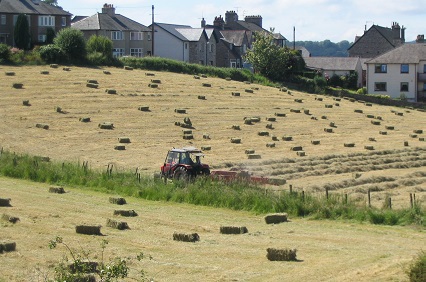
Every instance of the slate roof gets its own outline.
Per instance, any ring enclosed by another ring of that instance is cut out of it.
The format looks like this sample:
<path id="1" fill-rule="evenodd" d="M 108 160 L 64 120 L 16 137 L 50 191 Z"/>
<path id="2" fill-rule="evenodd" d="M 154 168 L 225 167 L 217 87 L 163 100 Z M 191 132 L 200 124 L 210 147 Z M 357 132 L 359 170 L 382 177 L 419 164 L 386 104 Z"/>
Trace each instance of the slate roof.
<path id="1" fill-rule="evenodd" d="M 399 45 L 395 45 L 394 34 L 391 28 L 382 27 L 377 25 L 373 25 L 361 36 L 357 36 L 354 43 L 347 49 L 349 50 L 359 42 L 359 40 L 366 36 L 372 29 L 376 29 L 389 43 L 391 46 L 395 47 Z"/>
<path id="2" fill-rule="evenodd" d="M 278 33 L 273 33 L 273 35 L 274 39 L 279 40 L 287 40 L 282 34 Z"/>
<path id="3" fill-rule="evenodd" d="M 426 61 L 426 43 L 417 43 L 415 44 L 404 44 L 381 55 L 366 62 L 368 64 L 378 63 L 391 64 L 418 64 L 421 60 Z"/>
<path id="4" fill-rule="evenodd" d="M 156 25 L 174 36 L 183 41 L 187 41 L 186 37 L 177 31 L 177 29 L 183 29 L 192 28 L 191 26 L 185 25 L 168 24 L 164 23 L 155 23 L 155 25 Z"/>
<path id="5" fill-rule="evenodd" d="M 203 28 L 177 28 L 176 31 L 178 32 L 189 41 L 191 42 L 195 42 L 199 41 L 203 34 L 204 30 Z"/>
<path id="6" fill-rule="evenodd" d="M 255 31 L 261 32 L 259 31 L 268 32 L 265 29 L 253 23 L 240 20 L 236 21 L 234 21 L 226 24 L 226 28 L 229 28 L 235 30 L 240 30 L 242 29 L 246 30 Z"/>
<path id="7" fill-rule="evenodd" d="M 41 2 L 34 1 L 39 4 L 36 4 L 30 0 L 0 0 L 0 13 L 22 14 L 51 15 L 67 16 L 71 16 L 72 14 L 64 10 L 60 7 L 55 6 Z"/>
<path id="8" fill-rule="evenodd" d="M 244 38 L 246 34 L 246 31 L 244 30 L 221 30 L 220 32 L 224 39 L 226 41 L 235 45 L 236 46 L 242 46 L 244 41 Z"/>
<path id="9" fill-rule="evenodd" d="M 355 70 L 358 62 L 360 58 L 354 57 L 308 57 L 304 58 L 307 68 L 326 70 L 331 70 L 342 71 Z"/>
<path id="10" fill-rule="evenodd" d="M 98 13 L 92 16 L 87 17 L 73 23 L 72 22 L 72 27 L 81 30 L 117 30 L 140 31 L 148 31 L 146 32 L 152 31 L 143 25 L 124 16 L 117 14 L 113 17 L 105 13 Z"/>

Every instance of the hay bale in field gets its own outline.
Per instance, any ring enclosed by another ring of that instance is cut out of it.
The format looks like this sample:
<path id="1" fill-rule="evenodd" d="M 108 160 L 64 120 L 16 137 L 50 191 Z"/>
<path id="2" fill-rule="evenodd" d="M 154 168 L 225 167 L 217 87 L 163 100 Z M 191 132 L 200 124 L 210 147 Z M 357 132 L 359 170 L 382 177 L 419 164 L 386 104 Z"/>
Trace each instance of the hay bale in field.
<path id="1" fill-rule="evenodd" d="M 155 76 L 155 74 L 153 73 L 145 73 L 145 76 Z"/>
<path id="2" fill-rule="evenodd" d="M 404 146 L 409 146 L 409 142 L 408 141 L 404 141 Z"/>
<path id="3" fill-rule="evenodd" d="M 211 150 L 211 146 L 201 146 L 201 150 L 204 151 L 210 151 Z"/>
<path id="4" fill-rule="evenodd" d="M 111 72 L 106 70 L 103 70 L 103 74 L 110 75 L 111 75 Z"/>
<path id="5" fill-rule="evenodd" d="M 23 105 L 26 106 L 31 106 L 30 102 L 28 101 L 30 100 L 23 100 Z"/>
<path id="6" fill-rule="evenodd" d="M 184 134 L 183 137 L 184 140 L 189 140 L 194 139 L 194 138 L 193 134 Z"/>
<path id="7" fill-rule="evenodd" d="M 245 92 L 250 93 L 254 93 L 254 90 L 252 89 L 245 89 Z"/>
<path id="8" fill-rule="evenodd" d="M 184 109 L 175 109 L 174 111 L 177 113 L 182 114 L 186 114 L 186 110 Z"/>
<path id="9" fill-rule="evenodd" d="M 157 84 L 161 84 L 162 83 L 160 79 L 151 79 L 151 82 Z"/>
<path id="10" fill-rule="evenodd" d="M 14 242 L 0 242 L 0 253 L 7 252 L 11 252 L 16 250 L 16 243 Z"/>
<path id="11" fill-rule="evenodd" d="M 232 94 L 231 95 L 235 97 L 239 97 L 240 96 L 240 92 L 232 92 Z"/>
<path id="12" fill-rule="evenodd" d="M 117 94 L 117 91 L 114 89 L 107 89 L 104 91 L 108 94 Z"/>
<path id="13" fill-rule="evenodd" d="M 50 68 L 57 68 L 60 66 L 57 64 L 50 64 Z"/>
<path id="14" fill-rule="evenodd" d="M 394 130 L 395 128 L 396 127 L 392 126 L 389 125 L 384 127 L 388 130 Z"/>
<path id="15" fill-rule="evenodd" d="M 115 145 L 114 148 L 114 150 L 122 151 L 127 149 L 126 148 L 125 145 Z"/>
<path id="16" fill-rule="evenodd" d="M 375 116 L 370 114 L 367 114 L 366 117 L 369 118 L 375 118 Z"/>
<path id="17" fill-rule="evenodd" d="M 114 129 L 114 127 L 113 123 L 108 122 L 105 122 L 98 124 L 98 127 L 101 129 L 105 129 L 110 130 Z"/>
<path id="18" fill-rule="evenodd" d="M 63 69 L 61 70 L 66 71 L 71 71 L 71 68 L 67 67 L 63 67 Z"/>
<path id="19" fill-rule="evenodd" d="M 333 105 L 331 104 L 325 104 L 325 108 L 333 108 Z"/>
<path id="20" fill-rule="evenodd" d="M 363 110 L 359 109 L 355 109 L 354 112 L 357 113 L 363 113 Z"/>
<path id="21" fill-rule="evenodd" d="M 230 142 L 236 144 L 240 144 L 241 142 L 241 138 L 232 138 L 231 137 Z"/>
<path id="22" fill-rule="evenodd" d="M 341 105 L 338 103 L 333 104 L 338 107 Z"/>
<path id="23" fill-rule="evenodd" d="M 274 117 L 268 117 L 267 116 L 266 121 L 273 122 L 277 121 L 276 120 L 276 118 Z"/>
<path id="24" fill-rule="evenodd" d="M 240 126 L 238 125 L 232 125 L 232 129 L 237 130 L 241 130 Z"/>
<path id="25" fill-rule="evenodd" d="M 12 86 L 13 88 L 18 89 L 22 89 L 23 87 L 23 83 L 13 83 Z"/>
<path id="26" fill-rule="evenodd" d="M 64 194 L 65 192 L 64 188 L 63 187 L 59 187 L 59 186 L 57 187 L 49 187 L 49 193 L 51 193 Z"/>
<path id="27" fill-rule="evenodd" d="M 371 123 L 374 125 L 379 125 L 382 123 L 380 121 L 376 120 L 371 120 Z"/>
<path id="28" fill-rule="evenodd" d="M 253 149 L 246 149 L 245 152 L 245 154 L 254 154 L 255 152 L 255 150 Z"/>
<path id="29" fill-rule="evenodd" d="M 267 143 L 266 146 L 268 148 L 275 148 L 276 146 L 276 144 L 272 142 L 271 143 Z"/>
<path id="30" fill-rule="evenodd" d="M 299 103 L 303 103 L 303 99 L 294 99 L 295 102 Z"/>
<path id="31" fill-rule="evenodd" d="M 76 233 L 80 234 L 91 235 L 102 235 L 101 230 L 101 226 L 99 225 L 78 225 L 75 227 Z"/>
<path id="32" fill-rule="evenodd" d="M 419 136 L 416 134 L 410 134 L 408 135 L 412 138 L 416 138 Z"/>
<path id="33" fill-rule="evenodd" d="M 49 125 L 42 123 L 37 123 L 36 126 L 37 128 L 41 128 L 47 130 L 49 129 Z"/>
<path id="34" fill-rule="evenodd" d="M 182 130 L 182 133 L 185 134 L 193 134 L 193 131 L 191 130 Z"/>
<path id="35" fill-rule="evenodd" d="M 248 159 L 261 159 L 261 155 L 257 154 L 247 154 Z"/>
<path id="36" fill-rule="evenodd" d="M 336 128 L 337 126 L 336 127 L 335 122 L 331 122 L 330 121 L 329 126 L 332 127 Z"/>
<path id="37" fill-rule="evenodd" d="M 198 234 L 196 233 L 187 234 L 174 232 L 173 235 L 173 240 L 177 241 L 188 242 L 195 242 L 200 241 L 200 238 Z"/>
<path id="38" fill-rule="evenodd" d="M 365 103 L 366 106 L 372 107 L 372 103 Z"/>
<path id="39" fill-rule="evenodd" d="M 327 116 L 323 116 L 325 115 L 321 116 L 321 119 L 327 119 Z"/>
<path id="40" fill-rule="evenodd" d="M 202 100 L 206 100 L 206 97 L 203 95 L 198 95 L 198 99 Z"/>
<path id="41" fill-rule="evenodd" d="M 333 128 L 324 128 L 324 131 L 328 133 L 333 133 Z"/>
<path id="42" fill-rule="evenodd" d="M 149 106 L 139 106 L 138 109 L 139 111 L 143 111 L 146 112 L 150 111 Z"/>
<path id="43" fill-rule="evenodd" d="M 387 131 L 379 131 L 379 134 L 382 135 L 387 135 Z"/>
<path id="44" fill-rule="evenodd" d="M 251 119 L 249 118 L 245 118 L 244 120 L 244 124 L 248 125 L 252 125 L 253 123 Z"/>
<path id="45" fill-rule="evenodd" d="M 15 76 L 15 72 L 8 71 L 4 73 L 6 74 L 4 75 L 9 76 Z"/>
<path id="46" fill-rule="evenodd" d="M 63 111 L 61 107 L 58 106 L 54 108 L 55 112 L 62 113 L 63 113 Z"/>
<path id="47" fill-rule="evenodd" d="M 1 218 L 2 218 L 2 220 L 15 224 L 17 222 L 21 220 L 17 217 L 12 216 L 5 214 L 3 214 Z"/>
<path id="48" fill-rule="evenodd" d="M 355 143 L 344 143 L 344 147 L 355 147 Z"/>
<path id="49" fill-rule="evenodd" d="M 333 98 L 333 100 L 338 101 L 338 102 L 341 101 L 341 98 Z"/>
<path id="50" fill-rule="evenodd" d="M 251 84 L 251 82 L 249 81 L 244 81 L 244 84 Z"/>
<path id="51" fill-rule="evenodd" d="M 310 110 L 308 109 L 304 109 L 304 114 L 309 115 L 310 115 Z"/>
<path id="52" fill-rule="evenodd" d="M 315 145 L 319 145 L 320 144 L 320 140 L 311 140 L 311 144 Z"/>
<path id="53" fill-rule="evenodd" d="M 269 132 L 265 131 L 261 131 L 257 133 L 259 134 L 257 135 L 262 136 L 269 136 Z"/>
<path id="54" fill-rule="evenodd" d="M 283 87 L 278 90 L 282 92 L 286 92 L 289 90 L 287 88 Z"/>
<path id="55" fill-rule="evenodd" d="M 207 75 L 205 74 L 201 74 L 199 75 L 203 78 L 207 78 Z"/>
<path id="56" fill-rule="evenodd" d="M 133 67 L 129 66 L 124 66 L 124 70 L 133 70 Z"/>
<path id="57" fill-rule="evenodd" d="M 369 150 L 374 150 L 374 146 L 372 145 L 366 145 L 365 144 L 364 149 Z"/>
<path id="58" fill-rule="evenodd" d="M 113 215 L 117 215 L 125 217 L 135 217 L 139 215 L 133 210 L 114 210 Z"/>
<path id="59" fill-rule="evenodd" d="M 45 71 L 40 71 L 40 74 L 44 75 L 48 75 L 49 73 L 49 71 L 43 70 Z"/>
<path id="60" fill-rule="evenodd" d="M 184 123 L 190 126 L 192 126 L 192 122 L 189 117 L 185 117 L 184 119 Z"/>
<path id="61" fill-rule="evenodd" d="M 265 216 L 264 219 L 267 225 L 268 224 L 276 224 L 289 221 L 288 220 L 288 214 L 286 213 L 278 213 L 274 214 L 270 214 Z"/>
<path id="62" fill-rule="evenodd" d="M 196 75 L 194 75 L 194 79 L 200 79 L 200 76 Z"/>
<path id="63" fill-rule="evenodd" d="M 292 141 L 293 139 L 293 137 L 291 136 L 283 136 L 282 139 L 284 141 Z"/>
<path id="64" fill-rule="evenodd" d="M 305 151 L 297 151 L 297 155 L 300 156 L 305 156 L 306 155 Z"/>
<path id="65" fill-rule="evenodd" d="M 107 219 L 106 226 L 116 229 L 121 230 L 130 229 L 127 223 L 127 222 L 118 221 L 110 219 Z"/>
<path id="66" fill-rule="evenodd" d="M 81 117 L 83 118 L 79 118 L 80 123 L 81 122 L 86 122 L 84 123 L 89 122 L 91 121 L 91 118 L 89 117 Z"/>
<path id="67" fill-rule="evenodd" d="M 290 112 L 297 113 L 301 113 L 301 110 L 299 109 L 290 109 Z"/>
<path id="68" fill-rule="evenodd" d="M 413 133 L 418 134 L 423 134 L 423 130 L 419 129 L 415 130 L 413 130 Z"/>
<path id="69" fill-rule="evenodd" d="M 354 98 L 349 98 L 350 103 L 351 102 L 355 102 L 357 100 Z"/>
<path id="70" fill-rule="evenodd" d="M 297 250 L 295 249 L 283 249 L 267 248 L 267 254 L 266 256 L 269 261 L 297 261 L 296 254 Z"/>
<path id="71" fill-rule="evenodd" d="M 420 136 L 419 141 L 425 141 L 425 137 L 421 137 Z"/>
<path id="72" fill-rule="evenodd" d="M 118 142 L 121 143 L 131 143 L 130 138 L 128 137 L 118 137 Z"/>
<path id="73" fill-rule="evenodd" d="M 86 83 L 95 84 L 99 84 L 97 80 L 90 79 L 86 81 L 88 82 Z"/>
<path id="74" fill-rule="evenodd" d="M 240 227 L 230 226 L 221 226 L 220 229 L 220 233 L 223 234 L 243 234 L 248 233 L 248 229 L 244 226 Z"/>
<path id="75" fill-rule="evenodd" d="M 109 203 L 120 205 L 122 205 L 127 204 L 126 200 L 124 198 L 120 197 L 109 197 Z"/>
<path id="76" fill-rule="evenodd" d="M 229 77 L 226 77 L 225 79 L 226 81 L 230 81 L 233 80 Z"/>
<path id="77" fill-rule="evenodd" d="M 273 141 L 279 141 L 279 138 L 276 136 L 272 135 L 271 137 Z"/>
<path id="78" fill-rule="evenodd" d="M 151 83 L 147 85 L 149 86 L 147 87 L 154 88 L 158 88 L 159 85 L 157 84 Z"/>
<path id="79" fill-rule="evenodd" d="M 94 83 L 88 83 L 87 82 L 86 87 L 93 88 L 98 88 L 99 85 Z"/>
<path id="80" fill-rule="evenodd" d="M 302 151 L 303 149 L 303 147 L 301 146 L 294 146 L 289 149 L 292 151 Z"/>
<path id="81" fill-rule="evenodd" d="M 318 118 L 314 116 L 311 116 L 311 120 L 318 120 Z"/>
<path id="82" fill-rule="evenodd" d="M 323 101 L 323 98 L 319 97 L 315 97 L 315 100 L 319 101 Z"/>
<path id="83" fill-rule="evenodd" d="M 211 139 L 209 134 L 205 133 L 203 135 L 203 139 Z"/>
<path id="84" fill-rule="evenodd" d="M 284 113 L 275 113 L 275 116 L 280 117 L 286 117 L 286 114 Z"/>
<path id="85" fill-rule="evenodd" d="M 0 206 L 5 207 L 10 207 L 11 205 L 10 203 L 11 199 L 9 198 L 0 198 Z"/>
<path id="86" fill-rule="evenodd" d="M 380 116 L 375 116 L 375 119 L 382 120 L 384 119 Z"/>
<path id="87" fill-rule="evenodd" d="M 252 90 L 254 90 L 258 91 L 259 89 L 259 87 L 251 87 Z"/>
<path id="88" fill-rule="evenodd" d="M 256 116 L 248 118 L 253 122 L 260 122 L 261 120 L 261 118 Z"/>
<path id="89" fill-rule="evenodd" d="M 376 138 L 372 137 L 369 137 L 368 140 L 374 142 L 376 142 Z"/>
<path id="90" fill-rule="evenodd" d="M 211 87 L 213 86 L 209 83 L 202 83 L 202 86 L 205 87 Z"/>
<path id="91" fill-rule="evenodd" d="M 273 125 L 274 124 L 270 123 L 266 125 L 267 130 L 268 129 L 272 129 L 270 130 L 274 129 L 273 126 Z"/>
<path id="92" fill-rule="evenodd" d="M 405 114 L 402 112 L 396 112 L 395 115 L 402 116 Z"/>

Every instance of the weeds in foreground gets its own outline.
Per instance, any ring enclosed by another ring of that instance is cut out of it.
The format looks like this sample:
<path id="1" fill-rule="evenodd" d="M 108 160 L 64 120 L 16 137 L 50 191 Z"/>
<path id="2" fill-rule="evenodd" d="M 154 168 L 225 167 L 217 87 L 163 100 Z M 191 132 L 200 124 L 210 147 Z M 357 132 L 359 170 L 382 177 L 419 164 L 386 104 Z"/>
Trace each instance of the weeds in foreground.
<path id="1" fill-rule="evenodd" d="M 410 282 L 421 282 L 426 281 L 426 252 L 422 250 L 409 266 L 406 272 Z"/>

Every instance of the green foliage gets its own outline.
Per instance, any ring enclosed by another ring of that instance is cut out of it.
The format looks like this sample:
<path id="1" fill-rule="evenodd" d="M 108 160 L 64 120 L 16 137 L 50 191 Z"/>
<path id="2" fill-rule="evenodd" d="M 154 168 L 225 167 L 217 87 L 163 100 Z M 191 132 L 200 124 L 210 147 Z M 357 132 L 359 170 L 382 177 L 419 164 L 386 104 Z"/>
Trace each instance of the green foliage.
<path id="1" fill-rule="evenodd" d="M 11 51 L 10 62 L 11 62 L 17 65 L 38 65 L 43 64 L 43 60 L 41 58 L 37 49 L 30 51 L 21 50 L 16 48 L 12 48 Z"/>
<path id="2" fill-rule="evenodd" d="M 0 44 L 0 63 L 7 62 L 10 60 L 11 53 L 10 50 L 9 46 L 5 44 Z"/>
<path id="3" fill-rule="evenodd" d="M 47 63 L 60 63 L 65 61 L 66 60 L 66 56 L 62 49 L 57 46 L 53 44 L 51 44 L 40 47 L 39 52 L 41 58 Z"/>
<path id="4" fill-rule="evenodd" d="M 349 72 L 351 73 L 341 76 L 335 74 L 330 78 L 328 82 L 329 86 L 335 87 L 339 87 L 347 89 L 357 89 L 357 84 L 358 76 L 357 72 L 353 71 Z"/>
<path id="5" fill-rule="evenodd" d="M 345 40 L 337 43 L 334 43 L 329 40 L 325 40 L 323 41 L 296 41 L 295 44 L 297 46 L 302 46 L 306 48 L 310 52 L 312 56 L 331 57 L 348 57 L 348 49 L 352 44 Z"/>
<path id="6" fill-rule="evenodd" d="M 247 52 L 246 56 L 246 60 L 253 65 L 255 71 L 274 81 L 284 81 L 288 79 L 297 72 L 302 70 L 305 66 L 305 62 L 298 52 L 285 47 L 283 48 L 273 44 L 273 36 L 269 33 L 256 33 L 252 49 Z"/>
<path id="7" fill-rule="evenodd" d="M 26 15 L 22 14 L 20 14 L 17 18 L 14 29 L 14 40 L 17 47 L 17 48 L 27 50 L 30 48 L 31 36 L 30 37 L 29 23 Z"/>
<path id="8" fill-rule="evenodd" d="M 87 62 L 89 65 L 96 66 L 108 66 L 119 65 L 118 60 L 117 60 L 111 56 L 106 56 L 103 54 L 99 52 L 92 52 L 87 55 Z"/>
<path id="9" fill-rule="evenodd" d="M 53 28 L 49 27 L 46 30 L 46 39 L 45 44 L 52 44 L 54 40 L 56 33 L 55 35 L 55 30 Z"/>
<path id="10" fill-rule="evenodd" d="M 43 0 L 41 1 L 47 4 L 49 4 L 54 6 L 58 6 L 58 4 L 57 0 Z"/>
<path id="11" fill-rule="evenodd" d="M 113 41 L 108 38 L 104 36 L 100 36 L 94 35 L 89 38 L 89 39 L 86 46 L 87 47 L 87 51 L 89 54 L 92 53 L 100 53 L 106 58 L 110 58 L 112 57 L 113 47 Z"/>
<path id="12" fill-rule="evenodd" d="M 316 93 L 319 93 L 323 91 L 327 85 L 327 82 L 325 78 L 321 75 L 318 75 L 314 77 L 314 81 L 316 89 L 315 90 Z"/>
<path id="13" fill-rule="evenodd" d="M 77 63 L 85 61 L 86 51 L 86 43 L 84 37 L 83 32 L 79 30 L 71 28 L 66 28 L 59 31 L 57 35 L 54 39 L 54 44 L 63 50 L 70 62 Z"/>
<path id="14" fill-rule="evenodd" d="M 426 281 L 426 251 L 421 251 L 411 264 L 408 269 L 407 272 L 408 277 L 410 282 L 422 282 Z"/>
<path id="15" fill-rule="evenodd" d="M 359 88 L 356 93 L 362 95 L 368 94 L 367 93 L 367 88 L 365 87 L 361 87 L 363 88 Z"/>

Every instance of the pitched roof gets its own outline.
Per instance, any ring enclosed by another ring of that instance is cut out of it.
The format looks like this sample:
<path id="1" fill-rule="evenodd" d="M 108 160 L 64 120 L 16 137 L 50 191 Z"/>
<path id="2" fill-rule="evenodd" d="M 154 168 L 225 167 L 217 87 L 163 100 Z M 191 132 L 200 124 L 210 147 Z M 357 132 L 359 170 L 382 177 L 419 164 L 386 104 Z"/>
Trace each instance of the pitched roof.
<path id="1" fill-rule="evenodd" d="M 366 62 L 368 64 L 376 63 L 397 64 L 418 64 L 421 60 L 426 61 L 426 43 L 417 43 L 415 44 L 404 44 L 381 55 Z"/>
<path id="2" fill-rule="evenodd" d="M 357 64 L 359 60 L 359 58 L 355 57 L 308 57 L 304 58 L 306 65 L 308 68 L 325 70 L 338 70 L 342 71 L 355 70 Z"/>
<path id="3" fill-rule="evenodd" d="M 268 31 L 263 28 L 253 23 L 240 20 L 236 21 L 233 21 L 229 23 L 226 24 L 226 27 L 235 30 L 240 30 L 242 29 L 252 31 Z"/>
<path id="4" fill-rule="evenodd" d="M 361 40 L 362 38 L 367 37 L 369 32 L 373 29 L 377 30 L 383 37 L 384 38 L 388 41 L 391 46 L 395 47 L 397 46 L 395 43 L 394 38 L 394 34 L 391 28 L 388 28 L 376 25 L 372 25 L 362 36 L 356 36 L 355 41 L 348 49 L 349 50 Z"/>
<path id="5" fill-rule="evenodd" d="M 176 31 L 178 32 L 189 41 L 195 42 L 193 41 L 199 41 L 202 36 L 204 32 L 204 29 L 202 28 L 177 28 Z"/>
<path id="6" fill-rule="evenodd" d="M 147 27 L 128 18 L 119 14 L 117 14 L 113 17 L 105 13 L 98 13 L 92 16 L 87 17 L 73 23 L 72 22 L 72 27 L 81 30 L 118 30 L 141 31 L 151 31 Z"/>
<path id="7" fill-rule="evenodd" d="M 220 32 L 224 39 L 226 41 L 235 45 L 236 46 L 242 46 L 244 41 L 244 37 L 246 36 L 246 31 L 244 30 L 221 30 Z"/>
<path id="8" fill-rule="evenodd" d="M 64 10 L 60 7 L 48 4 L 41 1 L 23 0 L 0 0 L 0 13 L 23 14 L 51 15 L 56 15 L 71 16 L 72 14 Z"/>
<path id="9" fill-rule="evenodd" d="M 274 39 L 279 40 L 287 40 L 282 34 L 278 33 L 274 33 L 272 34 L 274 38 Z"/>
<path id="10" fill-rule="evenodd" d="M 185 37 L 180 33 L 176 30 L 179 29 L 191 28 L 191 26 L 185 25 L 168 24 L 164 23 L 153 23 L 157 26 L 181 40 L 183 41 L 187 41 L 186 37 Z"/>

